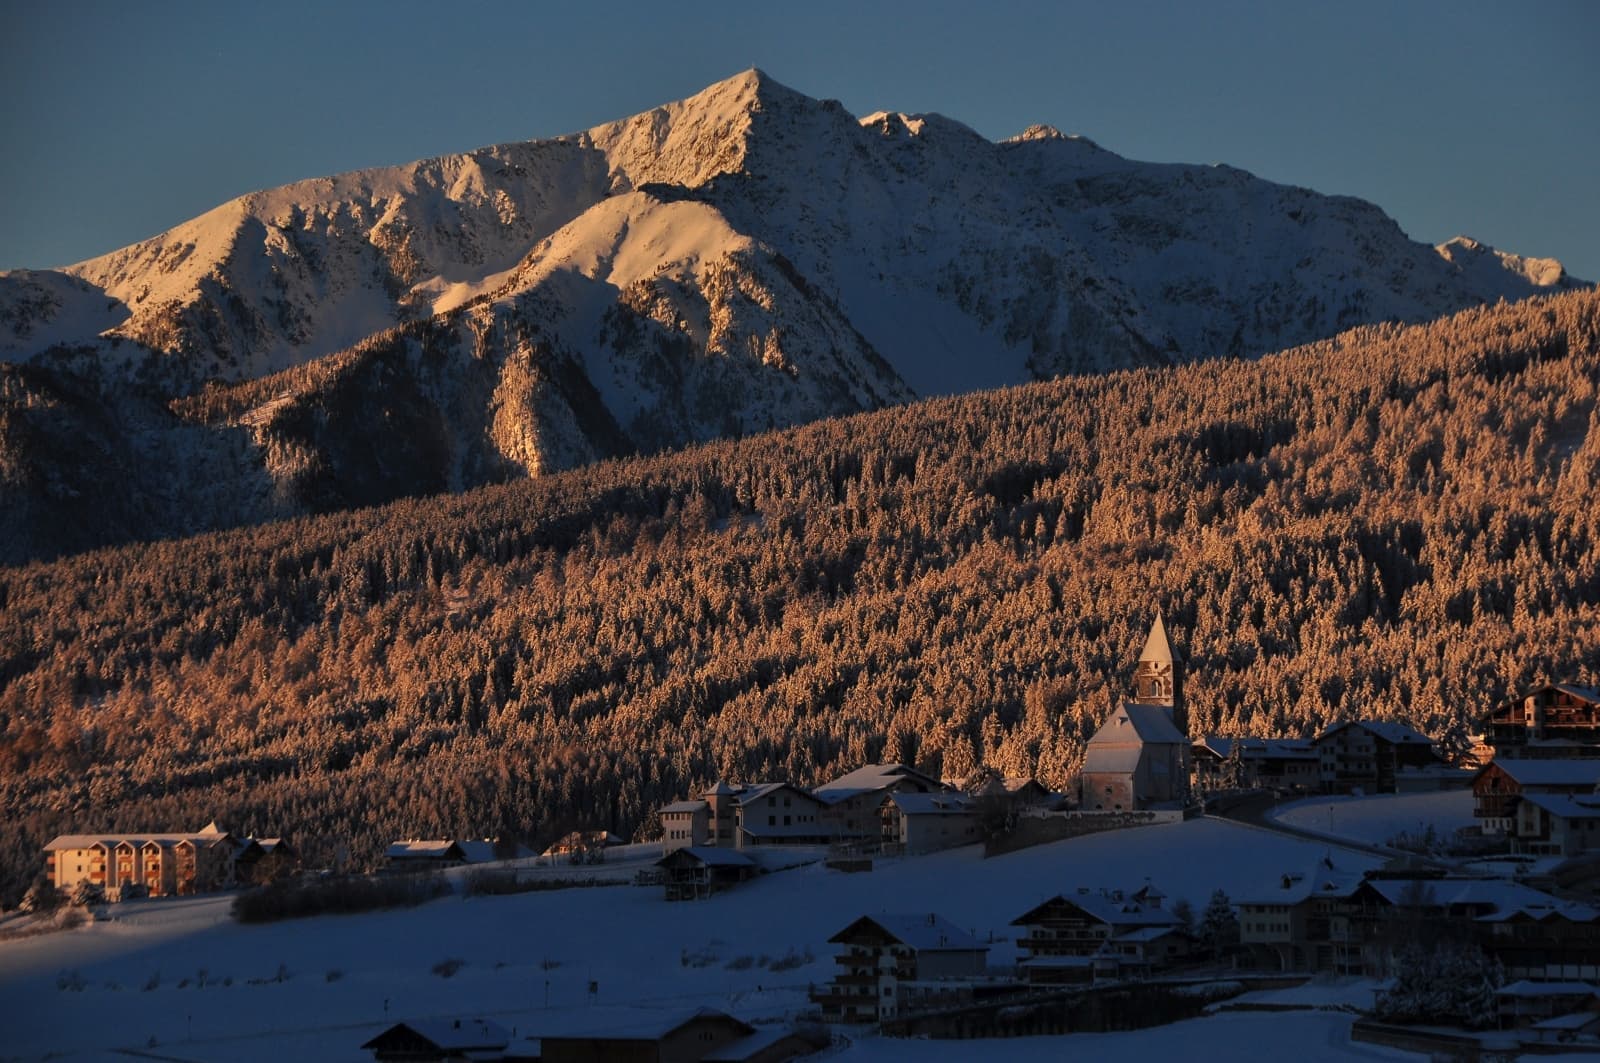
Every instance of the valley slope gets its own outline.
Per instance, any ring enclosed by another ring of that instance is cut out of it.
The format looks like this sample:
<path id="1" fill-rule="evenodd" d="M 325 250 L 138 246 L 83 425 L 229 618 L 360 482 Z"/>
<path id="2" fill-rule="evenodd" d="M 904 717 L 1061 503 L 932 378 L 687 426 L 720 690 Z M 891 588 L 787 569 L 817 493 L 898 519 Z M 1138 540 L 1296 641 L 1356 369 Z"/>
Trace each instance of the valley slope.
<path id="1" fill-rule="evenodd" d="M 49 836 L 71 830 L 191 829 L 213 818 L 250 835 L 288 834 L 315 865 L 344 847 L 362 864 L 395 837 L 521 835 L 543 842 L 579 825 L 637 832 L 660 804 L 717 778 L 815 783 L 869 761 L 902 760 L 934 775 L 964 776 L 978 765 L 1069 786 L 1087 738 L 1126 689 L 1129 667 L 1158 608 L 1189 656 L 1188 703 L 1194 733 L 1297 735 L 1351 717 L 1404 719 L 1458 749 L 1490 706 L 1534 679 L 1600 680 L 1600 293 L 1588 291 L 1468 310 L 1422 327 L 1370 326 L 1255 361 L 1225 359 L 1064 379 L 914 404 L 470 491 L 0 569 L 0 804 L 11 816 L 0 838 L 0 902 L 19 897 Z"/>

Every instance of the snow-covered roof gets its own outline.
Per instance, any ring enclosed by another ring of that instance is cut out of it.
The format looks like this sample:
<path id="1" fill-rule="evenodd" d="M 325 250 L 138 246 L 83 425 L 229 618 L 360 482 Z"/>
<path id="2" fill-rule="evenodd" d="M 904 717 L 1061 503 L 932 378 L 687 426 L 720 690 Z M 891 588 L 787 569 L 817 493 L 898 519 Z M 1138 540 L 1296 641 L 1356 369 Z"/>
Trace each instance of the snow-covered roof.
<path id="1" fill-rule="evenodd" d="M 1494 990 L 1496 996 L 1523 998 L 1535 998 L 1555 996 L 1576 996 L 1593 995 L 1600 991 L 1590 983 L 1578 981 L 1552 981 L 1548 982 L 1525 980 L 1519 980 Z"/>
<path id="2" fill-rule="evenodd" d="M 1431 737 L 1409 726 L 1391 721 L 1367 720 L 1354 720 L 1330 725 L 1317 737 L 1319 741 L 1343 729 L 1350 727 L 1358 727 L 1391 744 L 1425 745 L 1431 747 L 1434 743 Z"/>
<path id="3" fill-rule="evenodd" d="M 1196 746 L 1206 748 L 1220 758 L 1228 758 L 1236 744 L 1239 748 L 1242 759 L 1292 759 L 1315 760 L 1318 756 L 1314 741 L 1309 739 L 1288 739 L 1236 738 L 1224 736 L 1206 736 L 1194 742 Z"/>
<path id="4" fill-rule="evenodd" d="M 1579 699 L 1594 704 L 1600 704 L 1600 689 L 1568 683 L 1556 683 L 1553 688 Z"/>
<path id="5" fill-rule="evenodd" d="M 709 807 L 707 801 L 691 799 L 673 802 L 660 808 L 661 814 L 674 813 L 690 813 L 705 810 Z"/>
<path id="6" fill-rule="evenodd" d="M 740 790 L 735 799 L 736 804 L 742 806 L 752 803 L 761 798 L 783 791 L 787 791 L 809 801 L 815 801 L 811 794 L 787 782 L 764 782 L 752 784 Z"/>
<path id="7" fill-rule="evenodd" d="M 954 814 L 971 815 L 976 813 L 976 804 L 969 796 L 957 793 L 892 793 L 888 799 L 905 815 L 950 815 Z"/>
<path id="8" fill-rule="evenodd" d="M 832 943 L 844 942 L 848 932 L 863 923 L 871 923 L 900 943 L 918 951 L 987 951 L 988 946 L 937 913 L 893 913 L 863 916 L 828 940 Z"/>
<path id="9" fill-rule="evenodd" d="M 827 804 L 835 804 L 861 794 L 885 790 L 909 779 L 917 782 L 931 790 L 944 789 L 944 784 L 904 764 L 893 763 L 867 765 L 847 773 L 812 790 L 812 795 Z"/>
<path id="10" fill-rule="evenodd" d="M 1111 713 L 1087 745 L 1091 750 L 1097 742 L 1129 742 L 1183 744 L 1188 740 L 1175 728 L 1170 709 L 1164 706 L 1127 702 Z"/>
<path id="11" fill-rule="evenodd" d="M 458 843 L 449 839 L 406 839 L 391 843 L 385 850 L 385 857 L 389 859 L 441 859 L 460 858 L 465 856 L 458 847 Z"/>
<path id="12" fill-rule="evenodd" d="M 399 1030 L 408 1030 L 423 1038 L 438 1048 L 459 1053 L 475 1049 L 502 1049 L 510 1042 L 510 1034 L 505 1028 L 489 1020 L 472 1018 L 452 1020 L 448 1019 L 415 1020 L 396 1024 L 362 1046 L 362 1050 L 369 1050 Z"/>
<path id="13" fill-rule="evenodd" d="M 197 846 L 208 847 L 235 840 L 229 835 L 208 830 L 196 832 L 173 833 L 165 832 L 138 832 L 127 834 L 66 834 L 57 836 L 45 844 L 44 851 L 55 851 L 90 848 L 103 846 L 109 849 L 125 844 L 138 848 L 153 842 L 166 848 L 186 841 Z"/>
<path id="14" fill-rule="evenodd" d="M 1182 920 L 1173 913 L 1153 904 L 1144 904 L 1122 890 L 1081 888 L 1076 891 L 1053 895 L 1011 921 L 1011 925 L 1031 925 L 1044 909 L 1059 902 L 1065 902 L 1077 907 L 1090 917 L 1115 928 L 1119 936 L 1126 931 L 1143 927 L 1174 928 L 1182 924 Z"/>
<path id="15" fill-rule="evenodd" d="M 735 787 L 725 781 L 720 780 L 703 794 L 707 797 L 720 796 L 729 796 L 741 793 L 743 788 Z"/>
<path id="16" fill-rule="evenodd" d="M 562 1039 L 658 1040 L 696 1021 L 721 1021 L 742 1027 L 746 1035 L 755 1032 L 755 1028 L 734 1016 L 714 1008 L 674 1008 L 659 1010 L 642 1007 L 598 1007 L 572 1010 L 539 1018 L 532 1026 L 531 1036 L 545 1042 Z"/>
<path id="17" fill-rule="evenodd" d="M 702 1063 L 742 1063 L 794 1034 L 790 1027 L 778 1025 L 758 1028 L 747 1036 L 717 1048 L 701 1058 Z"/>
<path id="18" fill-rule="evenodd" d="M 1557 898 L 1524 885 L 1504 879 L 1395 879 L 1371 878 L 1365 884 L 1392 904 L 1401 905 L 1415 899 L 1430 907 L 1454 908 L 1491 906 L 1496 912 L 1517 909 L 1558 908 L 1561 903 Z"/>
<path id="19" fill-rule="evenodd" d="M 1534 1024 L 1531 1029 L 1556 1031 L 1579 1030 L 1596 1023 L 1600 1021 L 1600 1014 L 1593 1011 L 1581 1011 L 1551 1018 Z"/>
<path id="20" fill-rule="evenodd" d="M 1569 794 L 1525 793 L 1521 799 L 1554 815 L 1567 820 L 1600 818 L 1600 795 L 1590 794 L 1573 795 Z"/>
<path id="21" fill-rule="evenodd" d="M 679 848 L 662 859 L 669 860 L 678 854 L 688 854 L 700 862 L 709 866 L 742 867 L 754 867 L 756 862 L 740 851 L 712 846 L 692 846 Z"/>
<path id="22" fill-rule="evenodd" d="M 1600 760 L 1570 759 L 1526 759 L 1497 757 L 1479 773 L 1481 774 L 1497 767 L 1521 786 L 1593 786 L 1600 781 Z"/>
<path id="23" fill-rule="evenodd" d="M 1341 869 L 1333 863 L 1331 855 L 1326 853 L 1305 870 L 1283 873 L 1275 884 L 1277 888 L 1250 895 L 1243 895 L 1234 902 L 1240 906 L 1291 905 L 1316 897 L 1331 898 L 1345 898 L 1353 894 L 1363 883 L 1363 875 L 1359 872 Z"/>
<path id="24" fill-rule="evenodd" d="M 1141 746 L 1109 746 L 1090 743 L 1087 747 L 1082 772 L 1086 774 L 1093 773 L 1130 773 L 1136 769 L 1143 750 Z"/>

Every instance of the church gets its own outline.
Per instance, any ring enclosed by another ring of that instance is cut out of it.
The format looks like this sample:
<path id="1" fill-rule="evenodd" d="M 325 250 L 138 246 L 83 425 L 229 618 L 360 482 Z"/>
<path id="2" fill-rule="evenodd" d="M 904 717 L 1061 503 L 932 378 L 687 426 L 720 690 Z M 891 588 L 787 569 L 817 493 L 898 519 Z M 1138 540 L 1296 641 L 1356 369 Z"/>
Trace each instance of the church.
<path id="1" fill-rule="evenodd" d="M 1092 811 L 1127 811 L 1179 806 L 1187 800 L 1190 750 L 1187 715 L 1183 692 L 1184 658 L 1170 643 L 1162 617 L 1157 614 L 1134 674 L 1134 698 L 1115 709 L 1088 743 L 1081 778 L 1080 808 Z"/>

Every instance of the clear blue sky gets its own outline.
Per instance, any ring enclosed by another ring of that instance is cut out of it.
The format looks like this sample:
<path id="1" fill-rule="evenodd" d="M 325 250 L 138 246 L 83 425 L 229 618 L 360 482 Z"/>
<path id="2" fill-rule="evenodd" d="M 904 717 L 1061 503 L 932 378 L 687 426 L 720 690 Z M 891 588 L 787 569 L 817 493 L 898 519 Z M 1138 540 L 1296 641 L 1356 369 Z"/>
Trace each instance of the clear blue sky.
<path id="1" fill-rule="evenodd" d="M 463 3 L 95 2 L 0 0 L 0 268 L 61 266 L 147 237 L 242 193 L 303 178 L 587 128 L 680 97 L 753 65 L 810 96 L 838 98 L 857 115 L 880 109 L 943 112 L 996 139 L 1043 121 L 1137 159 L 1235 164 L 1269 179 L 1370 199 L 1386 209 L 1412 237 L 1434 243 L 1463 232 L 1510 251 L 1560 258 L 1574 274 L 1600 281 L 1600 2 L 1390 2 L 954 3 Z"/>

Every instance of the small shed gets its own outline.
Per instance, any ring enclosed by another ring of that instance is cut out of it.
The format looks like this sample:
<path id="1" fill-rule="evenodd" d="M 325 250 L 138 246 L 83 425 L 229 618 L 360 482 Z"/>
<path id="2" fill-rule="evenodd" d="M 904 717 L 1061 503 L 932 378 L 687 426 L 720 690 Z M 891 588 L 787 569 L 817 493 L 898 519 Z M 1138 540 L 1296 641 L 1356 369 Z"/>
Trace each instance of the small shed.
<path id="1" fill-rule="evenodd" d="M 685 900 L 703 898 L 753 877 L 758 869 L 755 861 L 741 852 L 708 846 L 691 846 L 673 850 L 656 863 L 664 875 L 666 900 Z"/>

